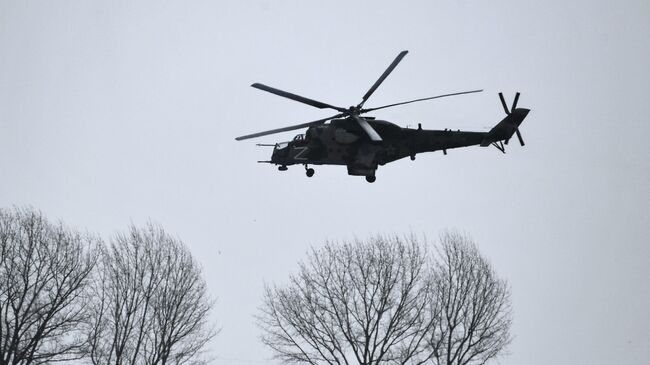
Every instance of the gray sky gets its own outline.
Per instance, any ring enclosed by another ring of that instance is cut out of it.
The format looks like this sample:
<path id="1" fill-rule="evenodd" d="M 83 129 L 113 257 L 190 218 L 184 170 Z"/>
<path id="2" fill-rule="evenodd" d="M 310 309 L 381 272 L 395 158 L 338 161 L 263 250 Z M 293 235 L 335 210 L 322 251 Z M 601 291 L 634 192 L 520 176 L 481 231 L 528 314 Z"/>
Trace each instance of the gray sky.
<path id="1" fill-rule="evenodd" d="M 414 233 L 435 238 L 442 229 L 455 228 L 471 234 L 499 273 L 512 284 L 515 339 L 501 364 L 645 364 L 650 356 L 650 247 L 650 125 L 650 29 L 648 1 L 422 1 L 403 3 L 388 1 L 58 1 L 0 1 L 0 206 L 33 205 L 51 218 L 106 235 L 152 219 L 183 239 L 204 266 L 207 283 L 218 300 L 215 315 L 223 329 L 212 345 L 220 364 L 270 363 L 252 316 L 258 311 L 264 282 L 283 282 L 295 268 L 309 246 L 376 233 Z M 368 102 L 369 107 L 448 92 L 484 88 L 486 92 L 378 111 L 375 116 L 405 125 L 486 131 L 504 116 L 497 94 L 502 90 L 510 102 L 516 91 L 522 91 L 519 106 L 533 109 L 521 127 L 526 147 L 512 143 L 506 156 L 491 148 L 474 147 L 418 156 L 379 168 L 375 185 L 347 175 L 344 167 L 316 167 L 316 176 L 308 180 L 300 166 L 281 174 L 271 166 L 255 164 L 271 152 L 254 144 L 291 139 L 293 132 L 237 143 L 235 136 L 326 117 L 328 113 L 248 87 L 253 82 L 261 82 L 336 105 L 354 105 L 402 49 L 411 51 Z"/>

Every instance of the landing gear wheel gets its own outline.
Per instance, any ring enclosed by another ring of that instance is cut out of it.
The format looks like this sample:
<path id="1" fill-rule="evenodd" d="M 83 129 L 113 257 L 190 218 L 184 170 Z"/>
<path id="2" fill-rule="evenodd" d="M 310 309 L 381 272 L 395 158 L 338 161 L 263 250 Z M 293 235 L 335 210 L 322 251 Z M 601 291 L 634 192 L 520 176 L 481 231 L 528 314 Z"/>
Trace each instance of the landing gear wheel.
<path id="1" fill-rule="evenodd" d="M 416 158 L 416 156 L 415 155 L 411 155 L 410 158 L 413 162 Z"/>
<path id="2" fill-rule="evenodd" d="M 372 183 L 376 181 L 376 176 L 372 175 L 370 175 L 365 177 L 367 182 L 370 183 Z"/>
<path id="3" fill-rule="evenodd" d="M 281 171 L 287 171 L 288 169 L 288 167 L 284 165 L 282 165 L 278 167 L 278 170 Z"/>
<path id="4" fill-rule="evenodd" d="M 307 168 L 306 171 L 306 176 L 308 177 L 312 177 L 314 175 L 315 171 L 313 168 Z"/>

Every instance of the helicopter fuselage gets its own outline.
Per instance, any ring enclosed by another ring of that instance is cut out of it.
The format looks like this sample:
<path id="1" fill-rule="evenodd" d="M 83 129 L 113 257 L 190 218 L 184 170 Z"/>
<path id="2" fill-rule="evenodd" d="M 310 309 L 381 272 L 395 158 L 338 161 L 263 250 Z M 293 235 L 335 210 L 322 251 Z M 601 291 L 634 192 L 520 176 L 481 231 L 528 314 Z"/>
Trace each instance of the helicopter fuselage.
<path id="1" fill-rule="evenodd" d="M 528 109 L 516 109 L 513 113 L 498 124 L 489 132 L 471 132 L 446 130 L 427 130 L 420 128 L 403 128 L 389 122 L 366 117 L 367 121 L 381 137 L 382 141 L 372 141 L 357 124 L 347 119 L 336 119 L 327 124 L 309 127 L 305 134 L 299 134 L 292 141 L 276 144 L 270 162 L 277 165 L 283 170 L 288 166 L 297 164 L 310 165 L 347 165 L 349 175 L 368 176 L 374 177 L 377 167 L 406 157 L 414 159 L 417 154 L 442 150 L 446 154 L 447 149 L 477 145 L 488 146 L 494 142 L 509 139 L 528 113 Z"/>

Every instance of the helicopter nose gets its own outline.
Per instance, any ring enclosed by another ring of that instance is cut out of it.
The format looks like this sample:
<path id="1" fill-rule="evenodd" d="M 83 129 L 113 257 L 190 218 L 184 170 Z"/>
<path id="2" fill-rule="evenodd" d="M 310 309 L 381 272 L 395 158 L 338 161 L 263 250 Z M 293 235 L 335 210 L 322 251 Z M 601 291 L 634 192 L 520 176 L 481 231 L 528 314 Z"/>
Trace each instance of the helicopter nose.
<path id="1" fill-rule="evenodd" d="M 289 150 L 288 146 L 284 147 L 276 146 L 273 150 L 272 154 L 271 159 L 274 162 L 281 162 L 285 160 L 288 154 L 288 150 Z"/>
<path id="2" fill-rule="evenodd" d="M 278 155 L 277 150 L 274 149 L 272 153 L 271 160 L 271 162 L 276 163 L 280 163 L 280 157 Z"/>

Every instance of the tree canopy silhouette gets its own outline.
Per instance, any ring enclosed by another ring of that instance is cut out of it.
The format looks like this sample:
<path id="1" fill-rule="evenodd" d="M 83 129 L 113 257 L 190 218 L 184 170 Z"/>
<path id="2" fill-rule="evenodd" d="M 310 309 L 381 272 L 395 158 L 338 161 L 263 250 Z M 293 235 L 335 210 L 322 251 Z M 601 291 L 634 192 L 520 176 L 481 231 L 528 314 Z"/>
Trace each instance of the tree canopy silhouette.
<path id="1" fill-rule="evenodd" d="M 84 295 L 91 273 L 96 261 L 96 238 L 67 227 L 60 223 L 51 223 L 38 211 L 28 208 L 0 209 L 0 365 L 23 365 L 49 363 L 57 361 L 76 359 L 82 357 L 83 336 L 80 331 L 89 314 L 84 304 Z"/>
<path id="2" fill-rule="evenodd" d="M 182 242 L 166 233 L 163 229 L 151 223 L 142 228 L 131 226 L 127 233 L 114 235 L 109 246 L 103 249 L 92 287 L 94 299 L 89 303 L 91 314 L 88 331 L 88 356 L 94 365 L 124 364 L 132 365 L 201 364 L 206 360 L 200 356 L 206 344 L 217 332 L 209 322 L 209 314 L 214 304 L 208 295 L 206 284 L 201 275 L 200 267 Z"/>
<path id="3" fill-rule="evenodd" d="M 367 240 L 341 243 L 326 243 L 322 248 L 310 250 L 305 262 L 300 263 L 298 273 L 289 277 L 288 285 L 267 286 L 257 323 L 262 330 L 262 341 L 271 348 L 276 357 L 288 363 L 329 364 L 422 364 L 429 363 L 455 365 L 482 364 L 501 353 L 510 340 L 510 311 L 509 290 L 505 281 L 498 279 L 486 259 L 481 256 L 471 240 L 458 234 L 446 233 L 435 250 L 429 250 L 427 244 L 412 237 L 407 238 L 379 236 Z"/>

